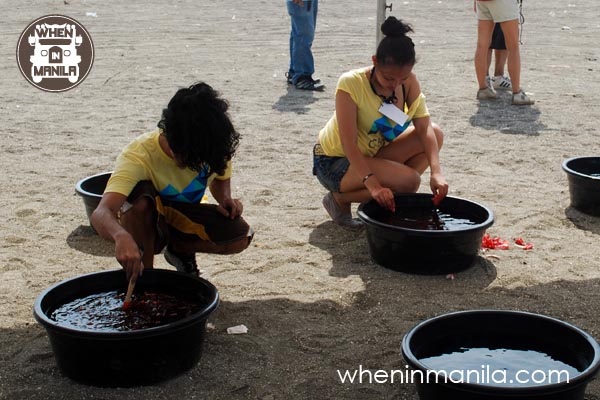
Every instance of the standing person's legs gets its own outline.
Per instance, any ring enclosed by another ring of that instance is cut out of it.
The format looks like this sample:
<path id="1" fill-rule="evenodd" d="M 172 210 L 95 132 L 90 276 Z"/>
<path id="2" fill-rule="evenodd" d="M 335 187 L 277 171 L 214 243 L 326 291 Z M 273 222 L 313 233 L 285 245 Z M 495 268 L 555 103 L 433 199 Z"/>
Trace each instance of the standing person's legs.
<path id="1" fill-rule="evenodd" d="M 494 77 L 500 77 L 504 76 L 504 72 L 505 66 L 507 59 L 507 55 L 506 46 L 503 33 L 499 23 L 495 23 L 490 49 L 493 49 L 495 61 L 494 70 Z M 487 65 L 491 65 L 491 53 L 489 56 L 490 61 Z"/>
<path id="2" fill-rule="evenodd" d="M 507 60 L 508 55 L 506 49 L 495 49 L 491 47 L 488 51 L 487 58 L 487 66 L 486 73 L 489 73 L 486 77 L 486 84 L 497 90 L 497 81 L 500 80 L 502 89 L 510 89 L 510 79 L 505 74 L 505 67 Z M 492 53 L 494 57 L 494 70 L 493 75 L 489 75 L 490 68 L 492 59 Z"/>
<path id="3" fill-rule="evenodd" d="M 292 83 L 296 84 L 299 78 L 303 76 L 311 76 L 314 72 L 314 61 L 311 48 L 314 38 L 316 18 L 316 1 L 311 1 L 305 0 L 302 6 L 295 4 L 290 0 L 287 0 L 286 4 L 291 20 L 290 49 L 290 64 L 289 73 Z"/>
<path id="4" fill-rule="evenodd" d="M 492 35 L 494 24 L 492 20 L 479 19 L 478 24 L 478 36 L 474 62 L 476 75 L 480 91 L 481 90 L 487 88 L 486 78 L 488 71 L 488 57 L 489 47 Z"/>
<path id="5" fill-rule="evenodd" d="M 499 24 L 497 22 L 494 26 L 491 42 L 488 52 L 487 59 L 487 66 L 486 73 L 489 73 L 493 53 L 495 59 L 494 70 L 494 74 L 486 77 L 487 84 L 495 89 L 499 88 L 506 89 L 510 88 L 510 80 L 504 76 L 504 66 L 506 62 L 506 48 L 502 31 Z"/>
<path id="6" fill-rule="evenodd" d="M 527 105 L 535 103 L 522 91 L 520 80 L 520 75 L 521 65 L 519 43 L 519 19 L 520 15 L 518 1 L 516 0 L 494 0 L 485 3 L 489 3 L 488 9 L 496 22 L 500 23 L 508 53 L 508 71 L 512 81 L 512 89 L 513 95 L 512 104 L 523 105 Z"/>
<path id="7" fill-rule="evenodd" d="M 508 54 L 507 50 L 494 49 L 494 53 L 495 61 L 494 72 L 494 76 L 498 77 L 500 76 L 504 76 L 505 72 L 505 67 L 507 60 Z"/>
<path id="8" fill-rule="evenodd" d="M 508 55 L 508 71 L 512 81 L 512 89 L 513 93 L 517 93 L 521 91 L 520 80 L 520 73 L 521 65 L 519 43 L 519 31 L 518 20 L 511 20 L 509 21 L 501 22 L 501 27 L 504 34 Z"/>
<path id="9" fill-rule="evenodd" d="M 290 31 L 289 44 L 289 55 L 290 61 L 288 71 L 286 75 L 288 83 L 290 84 L 292 83 L 292 79 L 294 75 L 293 55 L 295 51 L 294 46 L 295 45 L 294 38 L 294 34 L 293 30 Z"/>
<path id="10" fill-rule="evenodd" d="M 521 64 L 519 44 L 519 32 L 518 19 L 512 20 L 500 23 L 504 33 L 508 54 L 508 69 L 512 82 L 512 105 L 531 105 L 535 103 L 522 89 L 520 81 L 520 76 Z"/>
<path id="11" fill-rule="evenodd" d="M 487 56 L 487 61 L 486 66 L 487 64 L 486 73 L 486 79 L 490 78 L 489 74 L 489 70 L 491 65 L 492 59 L 493 50 L 491 47 L 488 49 Z M 491 82 L 492 81 L 485 82 L 488 84 L 488 87 Z"/>

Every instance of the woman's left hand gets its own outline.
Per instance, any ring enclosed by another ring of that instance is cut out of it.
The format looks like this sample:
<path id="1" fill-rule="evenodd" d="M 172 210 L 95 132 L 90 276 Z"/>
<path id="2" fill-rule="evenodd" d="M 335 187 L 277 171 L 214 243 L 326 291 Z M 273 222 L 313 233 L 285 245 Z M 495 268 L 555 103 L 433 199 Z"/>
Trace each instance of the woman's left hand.
<path id="1" fill-rule="evenodd" d="M 243 210 L 243 206 L 240 200 L 236 199 L 228 198 L 223 201 L 223 203 L 218 205 L 218 211 L 223 215 L 231 219 L 234 219 L 242 214 Z"/>
<path id="2" fill-rule="evenodd" d="M 448 184 L 442 174 L 438 173 L 439 174 L 432 174 L 430 180 L 430 185 L 433 195 L 433 202 L 435 206 L 439 205 L 441 201 L 445 198 L 448 193 Z"/>

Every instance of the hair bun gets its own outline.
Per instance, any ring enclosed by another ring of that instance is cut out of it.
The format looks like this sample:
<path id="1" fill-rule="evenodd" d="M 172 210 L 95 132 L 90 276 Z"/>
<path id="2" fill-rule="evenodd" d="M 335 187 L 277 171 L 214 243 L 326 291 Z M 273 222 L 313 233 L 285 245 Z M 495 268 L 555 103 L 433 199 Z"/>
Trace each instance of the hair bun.
<path id="1" fill-rule="evenodd" d="M 402 21 L 393 16 L 389 16 L 384 22 L 381 26 L 381 31 L 385 36 L 396 37 L 406 36 L 407 32 L 413 32 L 412 27 L 408 24 L 403 23 Z"/>

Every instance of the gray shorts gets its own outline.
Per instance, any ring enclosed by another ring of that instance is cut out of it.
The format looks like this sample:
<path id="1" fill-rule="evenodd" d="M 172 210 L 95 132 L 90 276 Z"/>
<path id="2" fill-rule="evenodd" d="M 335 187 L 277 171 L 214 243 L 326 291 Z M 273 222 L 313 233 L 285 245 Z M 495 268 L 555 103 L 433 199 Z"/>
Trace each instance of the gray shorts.
<path id="1" fill-rule="evenodd" d="M 518 0 L 491 0 L 489 1 L 477 1 L 477 18 L 480 20 L 490 20 L 499 23 L 514 20 L 518 20 L 520 15 L 519 10 Z"/>

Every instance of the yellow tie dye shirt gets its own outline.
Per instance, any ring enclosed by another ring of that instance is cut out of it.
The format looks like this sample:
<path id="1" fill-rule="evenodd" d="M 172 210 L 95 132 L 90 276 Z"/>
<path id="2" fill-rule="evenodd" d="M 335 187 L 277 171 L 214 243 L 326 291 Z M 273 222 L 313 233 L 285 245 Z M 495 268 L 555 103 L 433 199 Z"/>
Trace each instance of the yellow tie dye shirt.
<path id="1" fill-rule="evenodd" d="M 397 124 L 378 111 L 382 103 L 381 98 L 373 92 L 366 74 L 368 70 L 363 68 L 349 71 L 343 74 L 339 79 L 336 91 L 343 91 L 349 94 L 357 107 L 357 123 L 358 133 L 357 141 L 360 151 L 366 156 L 372 157 L 385 145 L 396 138 L 409 127 L 413 119 L 429 116 L 424 95 L 421 93 L 409 107 L 403 110 L 409 117 L 403 125 Z M 343 157 L 344 153 L 339 134 L 338 122 L 335 113 L 319 133 L 319 142 L 326 155 L 336 157 Z"/>

